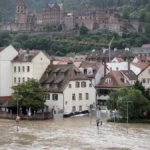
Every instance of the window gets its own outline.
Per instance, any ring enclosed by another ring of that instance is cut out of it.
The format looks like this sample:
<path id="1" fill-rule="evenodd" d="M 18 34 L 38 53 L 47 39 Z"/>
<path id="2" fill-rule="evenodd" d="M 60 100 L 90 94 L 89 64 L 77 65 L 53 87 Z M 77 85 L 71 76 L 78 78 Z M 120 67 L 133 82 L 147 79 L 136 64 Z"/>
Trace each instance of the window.
<path id="1" fill-rule="evenodd" d="M 64 77 L 64 73 L 62 72 L 61 71 L 61 76 Z"/>
<path id="2" fill-rule="evenodd" d="M 25 72 L 25 67 L 23 65 L 22 70 L 22 72 Z"/>
<path id="3" fill-rule="evenodd" d="M 46 100 L 50 100 L 50 94 L 46 94 Z"/>
<path id="4" fill-rule="evenodd" d="M 14 83 L 16 83 L 16 76 L 14 79 Z"/>
<path id="5" fill-rule="evenodd" d="M 142 80 L 142 83 L 146 83 L 146 79 L 144 77 Z"/>
<path id="6" fill-rule="evenodd" d="M 81 113 L 82 109 L 82 106 L 79 106 L 79 110 Z"/>
<path id="7" fill-rule="evenodd" d="M 65 105 L 67 105 L 67 101 L 66 100 Z"/>
<path id="8" fill-rule="evenodd" d="M 78 82 L 76 82 L 76 88 L 79 88 L 80 87 L 80 83 Z"/>
<path id="9" fill-rule="evenodd" d="M 53 94 L 52 97 L 53 100 L 58 100 L 58 94 Z"/>
<path id="10" fill-rule="evenodd" d="M 81 82 L 81 87 L 86 87 L 86 82 Z"/>
<path id="11" fill-rule="evenodd" d="M 30 66 L 27 66 L 27 72 L 30 72 Z"/>
<path id="12" fill-rule="evenodd" d="M 148 71 L 148 74 L 150 74 L 150 68 Z"/>
<path id="13" fill-rule="evenodd" d="M 72 94 L 72 100 L 76 100 L 75 94 Z"/>
<path id="14" fill-rule="evenodd" d="M 83 94 L 79 93 L 79 100 L 82 100 L 82 95 Z"/>
<path id="15" fill-rule="evenodd" d="M 119 69 L 117 66 L 116 68 L 117 72 Z"/>
<path id="16" fill-rule="evenodd" d="M 25 82 L 25 78 L 23 76 L 22 80 L 23 84 Z"/>
<path id="17" fill-rule="evenodd" d="M 86 94 L 85 97 L 86 95 L 86 100 L 89 100 L 89 94 L 87 92 Z"/>
<path id="18" fill-rule="evenodd" d="M 147 81 L 147 83 L 150 83 L 150 78 L 148 78 Z"/>
<path id="19" fill-rule="evenodd" d="M 111 79 L 110 78 L 106 78 L 105 81 L 106 85 L 107 84 L 111 83 Z"/>
<path id="20" fill-rule="evenodd" d="M 71 84 L 69 84 L 69 88 L 72 88 Z"/>
<path id="21" fill-rule="evenodd" d="M 18 72 L 20 72 L 20 67 L 18 67 Z"/>
<path id="22" fill-rule="evenodd" d="M 76 107 L 74 106 L 72 106 L 72 112 L 74 113 L 76 111 Z"/>
<path id="23" fill-rule="evenodd" d="M 18 83 L 20 83 L 20 78 L 18 78 Z"/>
<path id="24" fill-rule="evenodd" d="M 16 72 L 16 67 L 14 67 L 14 72 Z"/>

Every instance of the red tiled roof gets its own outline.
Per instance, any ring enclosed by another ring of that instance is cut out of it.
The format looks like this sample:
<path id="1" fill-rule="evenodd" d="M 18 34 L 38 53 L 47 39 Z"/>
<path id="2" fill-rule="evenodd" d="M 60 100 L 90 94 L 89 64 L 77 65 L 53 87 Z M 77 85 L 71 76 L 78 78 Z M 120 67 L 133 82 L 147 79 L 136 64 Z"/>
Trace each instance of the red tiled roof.
<path id="1" fill-rule="evenodd" d="M 123 58 L 115 57 L 118 61 L 119 62 L 124 62 L 124 59 Z"/>
<path id="2" fill-rule="evenodd" d="M 137 67 L 142 69 L 143 70 L 149 66 L 149 64 L 138 62 L 140 63 L 130 63 L 133 65 Z"/>
<path id="3" fill-rule="evenodd" d="M 140 47 L 144 48 L 150 48 L 150 44 L 145 44 Z"/>
<path id="4" fill-rule="evenodd" d="M 0 99 L 0 103 L 4 103 L 8 101 L 11 101 L 13 99 L 12 96 L 1 96 Z"/>
<path id="5" fill-rule="evenodd" d="M 126 80 L 126 83 L 123 81 L 125 77 L 123 75 L 120 71 L 110 71 L 104 78 L 96 87 L 99 88 L 118 88 L 127 87 L 131 86 L 129 82 Z M 108 82 L 107 84 L 106 79 L 110 79 L 111 80 L 109 84 Z"/>

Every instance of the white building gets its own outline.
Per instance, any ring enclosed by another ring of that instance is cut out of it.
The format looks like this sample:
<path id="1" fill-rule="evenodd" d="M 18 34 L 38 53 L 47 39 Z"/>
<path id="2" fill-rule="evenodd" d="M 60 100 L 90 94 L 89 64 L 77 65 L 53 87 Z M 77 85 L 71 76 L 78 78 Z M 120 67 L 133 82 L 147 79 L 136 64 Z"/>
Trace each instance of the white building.
<path id="1" fill-rule="evenodd" d="M 24 50 L 20 50 L 19 53 L 12 62 L 13 70 L 13 83 L 16 84 L 24 82 L 28 80 L 29 79 L 33 78 L 39 80 L 46 69 L 50 63 L 50 61 L 49 56 L 45 53 L 41 51 L 35 50 L 29 51 Z"/>
<path id="2" fill-rule="evenodd" d="M 87 62 L 83 61 L 78 68 L 79 68 L 80 72 L 84 74 L 87 78 L 87 79 L 91 80 L 92 83 L 94 87 L 99 83 L 104 76 L 104 65 L 102 63 L 92 62 Z"/>
<path id="3" fill-rule="evenodd" d="M 48 106 L 49 111 L 53 108 L 57 111 L 61 110 L 64 114 L 65 115 L 72 115 L 72 113 L 81 113 L 88 112 L 89 108 L 89 106 L 96 102 L 96 91 L 94 87 L 92 85 L 91 81 L 84 76 L 79 70 L 79 69 L 75 67 L 72 63 L 68 63 L 70 64 L 62 65 L 50 65 L 45 72 L 42 77 L 40 81 L 42 86 L 45 90 L 46 94 L 46 105 Z"/>
<path id="4" fill-rule="evenodd" d="M 4 48 L 0 48 L 0 96 L 2 100 L 2 97 L 6 99 L 6 97 L 10 97 L 12 93 L 12 92 L 11 88 L 13 84 L 13 80 L 12 76 L 13 72 L 12 63 L 11 61 L 18 55 L 18 53 L 11 45 L 9 46 Z"/>
<path id="5" fill-rule="evenodd" d="M 150 65 L 149 65 L 139 74 L 138 75 L 138 79 L 141 83 L 142 81 L 142 85 L 147 89 L 150 88 Z"/>

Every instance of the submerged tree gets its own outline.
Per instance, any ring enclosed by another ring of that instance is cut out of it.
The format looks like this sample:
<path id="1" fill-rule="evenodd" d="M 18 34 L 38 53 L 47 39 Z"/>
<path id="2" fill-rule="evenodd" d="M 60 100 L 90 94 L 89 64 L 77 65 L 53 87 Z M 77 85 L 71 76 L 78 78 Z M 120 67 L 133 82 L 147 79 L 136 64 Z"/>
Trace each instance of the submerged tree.
<path id="1" fill-rule="evenodd" d="M 31 79 L 26 82 L 13 86 L 12 88 L 14 91 L 14 93 L 12 94 L 15 105 L 19 100 L 19 104 L 24 107 L 37 108 L 43 108 L 44 106 L 45 101 L 44 98 L 44 92 L 43 90 L 40 86 L 40 85 L 38 81 L 34 79 Z"/>
<path id="2" fill-rule="evenodd" d="M 112 106 L 114 109 L 118 109 L 120 115 L 124 118 L 126 118 L 127 110 L 127 104 L 128 106 L 128 111 L 129 117 L 130 119 L 134 118 L 138 118 L 142 116 L 143 116 L 144 112 L 146 112 L 148 111 L 150 107 L 150 103 L 142 94 L 142 92 L 136 89 L 130 88 L 132 89 L 123 88 L 111 93 L 110 95 L 109 102 Z"/>

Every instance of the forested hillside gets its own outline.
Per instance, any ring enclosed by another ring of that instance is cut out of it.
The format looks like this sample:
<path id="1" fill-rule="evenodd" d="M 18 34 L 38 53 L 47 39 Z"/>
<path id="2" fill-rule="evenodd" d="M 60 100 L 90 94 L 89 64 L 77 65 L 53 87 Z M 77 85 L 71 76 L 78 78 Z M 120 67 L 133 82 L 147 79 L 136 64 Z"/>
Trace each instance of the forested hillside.
<path id="1" fill-rule="evenodd" d="M 66 9 L 66 11 L 70 11 L 73 7 L 75 7 L 79 8 L 83 6 L 115 6 L 116 8 L 116 17 L 127 19 L 131 18 L 132 19 L 138 19 L 139 21 L 146 22 L 150 22 L 150 1 L 148 0 L 26 0 L 30 12 L 31 11 L 39 10 L 43 9 L 44 4 L 49 3 L 53 3 L 57 1 L 59 3 L 63 1 Z M 0 0 L 0 22 L 7 21 L 12 21 L 14 20 L 15 10 L 16 0 Z"/>

